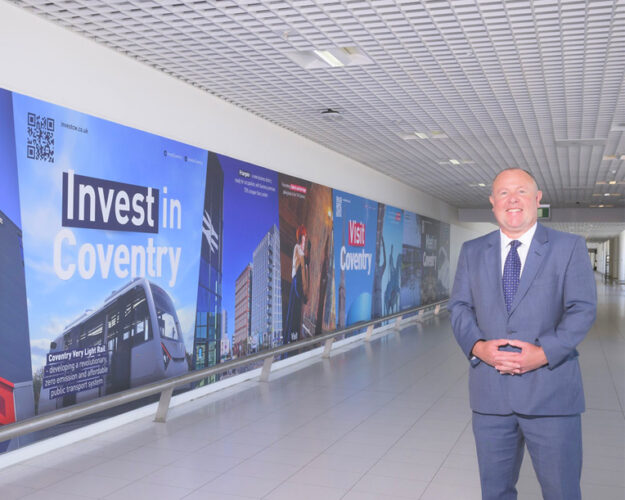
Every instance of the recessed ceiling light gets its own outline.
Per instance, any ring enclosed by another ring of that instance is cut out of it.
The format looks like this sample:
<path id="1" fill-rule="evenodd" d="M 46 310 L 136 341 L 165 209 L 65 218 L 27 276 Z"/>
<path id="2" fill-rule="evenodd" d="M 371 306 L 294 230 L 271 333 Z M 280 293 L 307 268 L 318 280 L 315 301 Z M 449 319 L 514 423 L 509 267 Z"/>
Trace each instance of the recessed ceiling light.
<path id="1" fill-rule="evenodd" d="M 332 47 L 334 48 L 296 51 L 289 51 L 284 53 L 287 57 L 300 66 L 305 69 L 326 68 L 332 68 L 346 66 L 355 66 L 373 64 L 373 61 L 356 47 Z"/>
<path id="2" fill-rule="evenodd" d="M 449 137 L 443 131 L 437 130 L 431 130 L 430 133 L 432 139 L 446 139 Z"/>
<path id="3" fill-rule="evenodd" d="M 615 185 L 616 184 L 616 180 L 611 180 L 613 181 L 609 181 L 610 186 L 611 185 Z"/>
<path id="4" fill-rule="evenodd" d="M 449 162 L 450 163 L 454 165 L 460 165 L 460 161 L 456 159 L 450 159 Z"/>
<path id="5" fill-rule="evenodd" d="M 315 55 L 332 67 L 341 67 L 345 64 L 342 62 L 328 50 L 313 50 Z"/>
<path id="6" fill-rule="evenodd" d="M 481 187 L 486 187 L 486 184 L 484 183 L 478 183 L 478 186 Z"/>
<path id="7" fill-rule="evenodd" d="M 583 138 L 581 139 L 567 139 L 555 140 L 555 144 L 560 147 L 577 146 L 603 146 L 607 139 L 605 138 Z"/>
<path id="8" fill-rule="evenodd" d="M 606 197 L 610 196 L 610 193 L 604 193 L 605 198 Z"/>
<path id="9" fill-rule="evenodd" d="M 427 139 L 429 138 L 427 134 L 420 132 L 411 132 L 407 133 L 401 133 L 399 134 L 402 139 L 407 140 L 423 139 Z"/>

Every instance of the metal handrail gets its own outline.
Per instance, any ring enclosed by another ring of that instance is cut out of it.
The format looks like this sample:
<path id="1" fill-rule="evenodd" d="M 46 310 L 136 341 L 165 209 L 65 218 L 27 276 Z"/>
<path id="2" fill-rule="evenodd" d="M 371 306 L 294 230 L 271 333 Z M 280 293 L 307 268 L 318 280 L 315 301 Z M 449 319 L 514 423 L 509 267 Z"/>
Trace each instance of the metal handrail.
<path id="1" fill-rule="evenodd" d="M 325 342 L 323 356 L 328 358 L 334 338 L 368 327 L 366 340 L 370 339 L 374 325 L 396 319 L 395 328 L 399 329 L 402 317 L 416 313 L 415 318 L 421 319 L 426 310 L 432 309 L 436 315 L 446 300 L 438 302 L 409 309 L 380 318 L 355 324 L 343 329 L 291 343 L 245 357 L 239 360 L 233 360 L 200 370 L 148 384 L 121 392 L 101 397 L 95 400 L 71 406 L 67 408 L 29 418 L 25 420 L 5 425 L 0 427 L 0 442 L 33 432 L 41 430 L 82 417 L 106 410 L 156 394 L 161 393 L 155 421 L 165 422 L 172 394 L 176 387 L 198 381 L 205 378 L 259 361 L 264 361 L 260 379 L 267 382 L 272 362 L 275 356 Z"/>

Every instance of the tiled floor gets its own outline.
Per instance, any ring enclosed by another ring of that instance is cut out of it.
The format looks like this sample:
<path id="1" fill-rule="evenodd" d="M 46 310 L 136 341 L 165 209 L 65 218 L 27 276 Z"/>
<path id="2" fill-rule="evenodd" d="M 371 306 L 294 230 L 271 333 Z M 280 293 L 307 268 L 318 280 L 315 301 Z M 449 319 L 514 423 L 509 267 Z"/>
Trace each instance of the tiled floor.
<path id="1" fill-rule="evenodd" d="M 467 365 L 451 334 L 447 316 L 333 355 L 331 359 L 312 362 L 300 370 L 286 369 L 273 374 L 269 383 L 249 382 L 173 409 L 166 425 L 146 419 L 0 471 L 0 499 L 146 499 L 229 500 L 244 499 L 299 500 L 316 499 L 375 500 L 381 499 L 466 500 L 481 498 L 466 389 Z M 625 287 L 599 285 L 599 320 L 580 348 L 588 408 L 583 418 L 585 458 L 582 484 L 585 499 L 621 500 L 625 499 Z M 518 486 L 520 500 L 541 499 L 540 491 L 529 460 L 526 456 Z"/>

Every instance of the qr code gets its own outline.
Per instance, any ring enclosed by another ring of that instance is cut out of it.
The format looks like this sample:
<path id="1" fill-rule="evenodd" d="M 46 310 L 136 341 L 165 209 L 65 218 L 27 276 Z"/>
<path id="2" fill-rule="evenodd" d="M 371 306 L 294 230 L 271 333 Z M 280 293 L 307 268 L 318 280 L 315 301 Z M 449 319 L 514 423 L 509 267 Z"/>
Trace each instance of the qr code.
<path id="1" fill-rule="evenodd" d="M 54 147 L 55 143 L 54 134 L 55 124 L 54 119 L 32 113 L 28 113 L 27 120 L 27 158 L 37 160 L 54 163 Z"/>

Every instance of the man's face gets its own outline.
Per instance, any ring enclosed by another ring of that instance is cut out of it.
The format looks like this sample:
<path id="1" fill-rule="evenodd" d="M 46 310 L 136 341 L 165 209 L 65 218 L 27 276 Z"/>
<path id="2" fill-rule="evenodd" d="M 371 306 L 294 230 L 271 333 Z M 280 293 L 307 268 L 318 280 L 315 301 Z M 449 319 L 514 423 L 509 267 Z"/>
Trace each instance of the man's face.
<path id="1" fill-rule="evenodd" d="M 494 180 L 492 194 L 489 199 L 492 205 L 495 217 L 503 233 L 507 236 L 514 239 L 519 237 L 532 227 L 537 219 L 537 210 L 543 193 L 538 190 L 534 181 L 525 171 L 515 169 L 502 172 Z"/>

